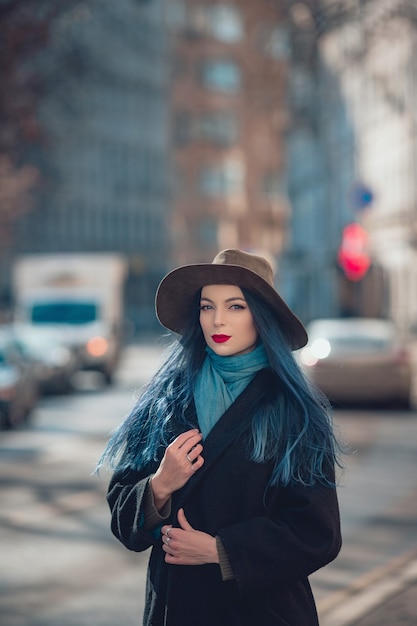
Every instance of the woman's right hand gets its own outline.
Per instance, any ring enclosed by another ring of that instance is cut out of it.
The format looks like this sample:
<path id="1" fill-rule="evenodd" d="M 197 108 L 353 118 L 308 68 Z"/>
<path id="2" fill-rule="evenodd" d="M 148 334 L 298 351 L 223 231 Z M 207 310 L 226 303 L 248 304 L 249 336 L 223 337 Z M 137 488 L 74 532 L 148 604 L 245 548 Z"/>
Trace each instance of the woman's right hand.
<path id="1" fill-rule="evenodd" d="M 170 498 L 174 492 L 183 487 L 194 473 L 203 466 L 204 459 L 201 455 L 204 447 L 201 445 L 202 435 L 197 429 L 193 429 L 180 434 L 167 448 L 158 469 L 151 480 L 151 485 L 157 510 L 160 510 Z"/>

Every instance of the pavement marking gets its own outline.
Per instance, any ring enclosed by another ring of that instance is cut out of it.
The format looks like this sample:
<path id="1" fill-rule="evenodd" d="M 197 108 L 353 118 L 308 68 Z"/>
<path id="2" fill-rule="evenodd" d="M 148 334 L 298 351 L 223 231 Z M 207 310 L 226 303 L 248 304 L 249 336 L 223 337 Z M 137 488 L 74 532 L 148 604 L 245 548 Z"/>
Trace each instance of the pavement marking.
<path id="1" fill-rule="evenodd" d="M 68 514 L 72 514 L 90 509 L 99 505 L 102 500 L 102 495 L 95 491 L 83 490 L 83 491 L 62 495 L 50 502 L 43 502 L 35 503 L 28 509 L 17 511 L 2 511 L 0 518 L 3 522 L 16 527 L 41 527 L 46 523 L 50 523 L 51 518 L 60 517 Z"/>
<path id="2" fill-rule="evenodd" d="M 364 616 L 382 603 L 385 602 L 411 584 L 417 582 L 417 550 L 413 550 L 393 560 L 388 564 L 371 572 L 360 578 L 347 588 L 329 595 L 317 603 L 321 626 L 353 626 L 356 620 Z"/>

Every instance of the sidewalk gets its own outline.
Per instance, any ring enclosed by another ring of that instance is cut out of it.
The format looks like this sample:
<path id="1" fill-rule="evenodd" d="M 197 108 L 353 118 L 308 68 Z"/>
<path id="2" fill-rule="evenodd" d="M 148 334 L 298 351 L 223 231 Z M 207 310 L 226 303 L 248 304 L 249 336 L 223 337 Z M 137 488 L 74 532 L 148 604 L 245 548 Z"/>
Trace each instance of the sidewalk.
<path id="1" fill-rule="evenodd" d="M 318 605 L 321 626 L 417 626 L 417 549 L 392 561 L 384 567 L 374 571 L 361 578 L 348 588 L 324 598 Z"/>

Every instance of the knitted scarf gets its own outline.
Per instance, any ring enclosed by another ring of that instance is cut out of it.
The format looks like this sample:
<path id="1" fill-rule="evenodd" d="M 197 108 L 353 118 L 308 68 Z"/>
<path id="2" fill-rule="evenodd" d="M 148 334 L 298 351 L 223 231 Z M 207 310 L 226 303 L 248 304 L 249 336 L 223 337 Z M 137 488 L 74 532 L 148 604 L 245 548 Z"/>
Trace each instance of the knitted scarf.
<path id="1" fill-rule="evenodd" d="M 246 387 L 258 371 L 268 366 L 268 360 L 264 347 L 261 343 L 257 348 L 246 354 L 234 356 L 219 356 L 207 346 L 206 349 L 207 355 L 197 376 L 194 389 L 194 398 L 199 426 L 204 439 L 218 420 Z"/>

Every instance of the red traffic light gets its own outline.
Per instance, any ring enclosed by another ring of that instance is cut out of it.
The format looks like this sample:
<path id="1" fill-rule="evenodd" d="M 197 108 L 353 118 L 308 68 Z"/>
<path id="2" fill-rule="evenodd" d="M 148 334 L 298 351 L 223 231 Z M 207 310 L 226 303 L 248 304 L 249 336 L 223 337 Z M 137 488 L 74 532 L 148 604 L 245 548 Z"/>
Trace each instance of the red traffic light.
<path id="1" fill-rule="evenodd" d="M 370 266 L 370 259 L 368 253 L 368 233 L 357 223 L 348 224 L 343 230 L 342 239 L 338 254 L 338 261 L 348 279 L 353 281 L 357 281 L 363 278 Z"/>

